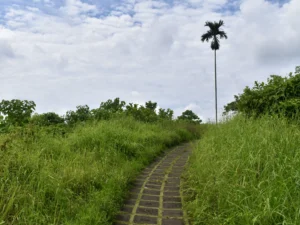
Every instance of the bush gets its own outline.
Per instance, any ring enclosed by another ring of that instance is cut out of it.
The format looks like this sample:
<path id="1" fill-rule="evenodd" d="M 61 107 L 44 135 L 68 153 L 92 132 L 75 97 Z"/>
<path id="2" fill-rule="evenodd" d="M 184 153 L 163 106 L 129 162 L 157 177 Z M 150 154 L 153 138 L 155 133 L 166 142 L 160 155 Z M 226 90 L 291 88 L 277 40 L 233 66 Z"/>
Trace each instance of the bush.
<path id="1" fill-rule="evenodd" d="M 225 106 L 225 113 L 232 111 L 237 111 L 249 116 L 259 117 L 266 114 L 271 115 L 280 115 L 289 118 L 293 119 L 298 116 L 300 109 L 300 74 L 291 75 L 292 73 L 287 77 L 282 77 L 275 75 L 271 75 L 266 84 L 263 82 L 260 83 L 256 81 L 254 86 L 252 89 L 248 87 L 245 88 L 243 93 L 235 97 L 235 101 L 230 103 Z"/>

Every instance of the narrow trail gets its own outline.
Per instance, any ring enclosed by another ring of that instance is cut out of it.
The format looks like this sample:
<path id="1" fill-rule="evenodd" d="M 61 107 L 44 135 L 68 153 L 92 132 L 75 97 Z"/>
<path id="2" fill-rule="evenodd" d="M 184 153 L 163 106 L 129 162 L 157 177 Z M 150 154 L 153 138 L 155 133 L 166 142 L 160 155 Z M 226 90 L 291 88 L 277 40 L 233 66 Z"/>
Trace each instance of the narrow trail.
<path id="1" fill-rule="evenodd" d="M 140 174 L 136 181 L 129 197 L 126 201 L 124 206 L 116 218 L 114 225 L 137 225 L 141 224 L 146 225 L 188 225 L 186 218 L 182 209 L 182 197 L 180 189 L 180 177 L 186 162 L 191 152 L 191 148 L 190 144 L 185 144 L 176 147 L 166 152 L 164 156 L 160 157 Z"/>

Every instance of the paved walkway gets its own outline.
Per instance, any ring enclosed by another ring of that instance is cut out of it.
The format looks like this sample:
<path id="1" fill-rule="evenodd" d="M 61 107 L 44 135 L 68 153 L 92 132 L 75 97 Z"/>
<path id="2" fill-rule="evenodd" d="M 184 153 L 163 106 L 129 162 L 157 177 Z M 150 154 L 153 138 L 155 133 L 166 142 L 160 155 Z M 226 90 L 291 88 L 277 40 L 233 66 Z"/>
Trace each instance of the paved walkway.
<path id="1" fill-rule="evenodd" d="M 126 200 L 125 205 L 117 217 L 114 225 L 136 225 L 140 224 L 147 225 L 188 225 L 186 218 L 182 209 L 180 185 L 180 176 L 183 171 L 186 162 L 191 151 L 191 146 L 188 144 L 184 144 L 172 149 L 165 153 L 165 155 L 157 159 L 156 161 L 143 171 L 136 181 L 134 187 L 131 191 L 131 196 Z"/>

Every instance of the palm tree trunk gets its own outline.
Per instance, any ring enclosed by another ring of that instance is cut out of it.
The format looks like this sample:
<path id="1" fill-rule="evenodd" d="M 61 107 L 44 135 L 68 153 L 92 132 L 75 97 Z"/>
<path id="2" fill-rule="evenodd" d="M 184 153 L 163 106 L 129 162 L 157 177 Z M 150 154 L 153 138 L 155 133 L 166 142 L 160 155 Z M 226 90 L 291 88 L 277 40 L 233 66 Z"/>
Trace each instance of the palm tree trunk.
<path id="1" fill-rule="evenodd" d="M 216 124 L 218 124 L 217 111 L 217 71 L 216 56 L 216 49 L 215 51 L 215 110 Z"/>

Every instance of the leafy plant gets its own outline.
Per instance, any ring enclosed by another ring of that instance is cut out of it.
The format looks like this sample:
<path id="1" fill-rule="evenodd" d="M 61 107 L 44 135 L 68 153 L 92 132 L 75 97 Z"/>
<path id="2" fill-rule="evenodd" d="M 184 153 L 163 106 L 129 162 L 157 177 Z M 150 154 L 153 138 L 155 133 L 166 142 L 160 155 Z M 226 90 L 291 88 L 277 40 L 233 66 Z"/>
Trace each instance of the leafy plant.
<path id="1" fill-rule="evenodd" d="M 187 110 L 183 112 L 181 116 L 178 117 L 178 120 L 182 120 L 192 122 L 200 123 L 203 121 L 191 110 Z"/>
<path id="2" fill-rule="evenodd" d="M 105 102 L 103 102 L 101 103 L 99 108 L 91 110 L 92 115 L 94 119 L 99 120 L 103 119 L 105 120 L 109 119 L 115 115 L 115 114 L 119 114 L 123 112 L 125 107 L 126 103 L 125 101 L 120 101 L 120 98 L 116 98 L 113 100 L 110 99 Z"/>
<path id="3" fill-rule="evenodd" d="M 76 107 L 76 111 L 71 111 L 71 110 L 66 113 L 65 120 L 68 124 L 74 124 L 78 122 L 81 122 L 89 120 L 91 117 L 91 113 L 89 107 L 90 106 L 85 105 L 81 105 Z"/>
<path id="4" fill-rule="evenodd" d="M 14 100 L 2 100 L 0 103 L 0 113 L 6 117 L 1 116 L 1 121 L 2 125 L 4 123 L 10 125 L 22 126 L 26 123 L 28 123 L 32 113 L 34 112 L 36 105 L 33 101 L 13 99 Z"/>
<path id="5" fill-rule="evenodd" d="M 299 113 L 300 107 L 300 74 L 294 74 L 290 73 L 288 77 L 283 77 L 276 75 L 272 75 L 268 78 L 267 83 L 255 81 L 253 88 L 246 87 L 242 93 L 235 97 L 235 101 L 228 104 L 224 107 L 225 111 L 225 114 L 231 111 L 235 111 L 240 112 L 248 116 L 252 116 L 257 117 L 267 114 L 272 115 L 279 115 L 284 116 L 289 118 L 293 118 Z"/>
<path id="6" fill-rule="evenodd" d="M 160 108 L 158 114 L 159 118 L 161 119 L 172 120 L 174 113 L 174 111 L 168 108 L 167 110 Z"/>
<path id="7" fill-rule="evenodd" d="M 43 126 L 47 126 L 60 124 L 64 123 L 64 118 L 61 117 L 57 114 L 53 112 L 47 112 L 49 113 L 38 114 L 34 114 L 31 119 L 30 122 L 36 125 Z"/>
<path id="8" fill-rule="evenodd" d="M 300 74 L 300 66 L 296 66 L 295 70 L 295 74 Z"/>

